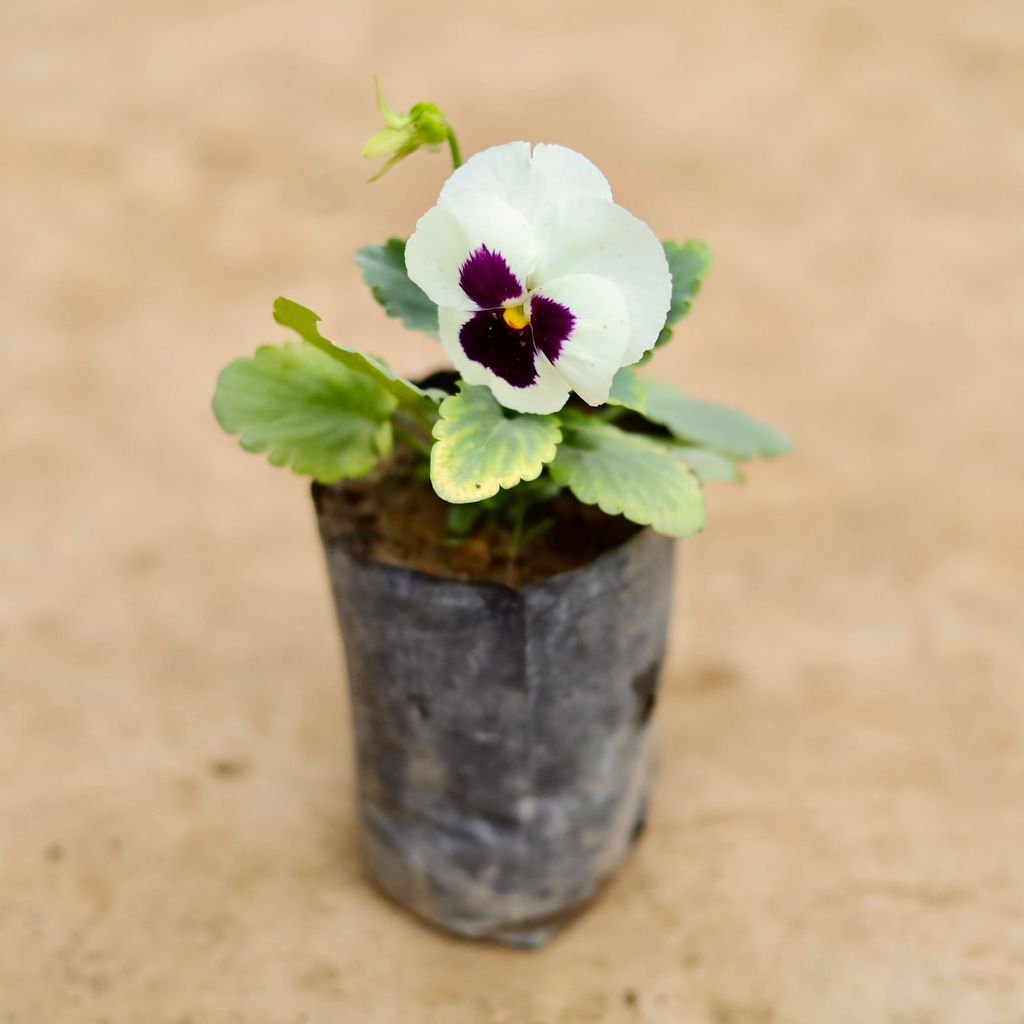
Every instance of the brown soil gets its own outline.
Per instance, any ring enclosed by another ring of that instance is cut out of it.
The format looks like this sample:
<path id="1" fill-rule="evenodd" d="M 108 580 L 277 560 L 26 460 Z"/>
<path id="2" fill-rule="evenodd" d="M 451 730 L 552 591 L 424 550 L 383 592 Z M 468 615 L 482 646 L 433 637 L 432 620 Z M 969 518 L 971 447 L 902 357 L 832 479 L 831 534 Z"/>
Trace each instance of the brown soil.
<path id="1" fill-rule="evenodd" d="M 403 566 L 433 575 L 459 579 L 489 580 L 519 587 L 585 565 L 635 534 L 640 528 L 621 517 L 609 516 L 566 495 L 531 509 L 525 523 L 526 539 L 516 543 L 514 529 L 481 523 L 465 537 L 454 538 L 446 528 L 450 506 L 437 496 L 427 481 L 418 478 L 413 460 L 400 456 L 365 478 L 326 486 L 313 486 L 321 533 L 325 539 L 341 538 L 349 552 L 361 561 L 376 561 Z M 553 525 L 530 537 L 530 529 L 550 520 Z"/>

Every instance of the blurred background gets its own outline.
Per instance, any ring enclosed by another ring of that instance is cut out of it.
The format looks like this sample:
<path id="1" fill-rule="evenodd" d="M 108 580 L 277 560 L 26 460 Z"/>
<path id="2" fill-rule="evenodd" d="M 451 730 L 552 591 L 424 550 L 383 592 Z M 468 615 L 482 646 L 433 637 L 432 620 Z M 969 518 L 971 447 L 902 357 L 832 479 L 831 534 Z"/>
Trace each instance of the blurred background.
<path id="1" fill-rule="evenodd" d="M 983 1024 L 1024 1019 L 1024 573 L 1020 304 L 1024 250 L 1024 8 L 1008 0 L 779 1 L 414 4 L 218 0 L 5 0 L 0 17 L 0 225 L 0 467 L 0 1019 L 7 1024 L 208 1024 L 656 1022 L 660 1024 Z M 414 157 L 372 187 L 358 149 L 377 126 L 372 73 L 397 108 L 430 98 L 447 110 L 467 152 L 509 140 L 556 141 L 584 152 L 606 172 L 619 201 L 667 238 L 703 237 L 718 254 L 701 298 L 653 369 L 696 395 L 737 405 L 791 431 L 798 447 L 780 463 L 754 467 L 745 489 L 711 488 L 709 531 L 679 545 L 677 612 L 660 710 L 661 769 L 648 836 L 604 898 L 544 953 L 520 954 L 455 942 L 426 930 L 363 886 L 353 852 L 350 746 L 339 646 L 306 482 L 239 451 L 208 412 L 216 373 L 227 360 L 283 335 L 269 314 L 278 293 L 316 308 L 330 337 L 379 353 L 406 375 L 434 368 L 441 349 L 383 317 L 350 259 L 356 245 L 409 233 L 448 173 L 447 155 Z"/>

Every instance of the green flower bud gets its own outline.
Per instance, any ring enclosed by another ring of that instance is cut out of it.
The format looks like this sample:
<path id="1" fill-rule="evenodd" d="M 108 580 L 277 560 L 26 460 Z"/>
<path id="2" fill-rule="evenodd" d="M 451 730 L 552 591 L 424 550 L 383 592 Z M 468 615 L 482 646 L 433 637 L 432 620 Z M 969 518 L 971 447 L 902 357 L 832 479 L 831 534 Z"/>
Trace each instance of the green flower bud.
<path id="1" fill-rule="evenodd" d="M 368 159 L 388 158 L 385 164 L 370 180 L 375 182 L 397 163 L 423 146 L 435 147 L 447 142 L 451 150 L 454 165 L 458 167 L 461 162 L 456 136 L 442 111 L 434 103 L 422 102 L 415 104 L 407 114 L 400 114 L 389 106 L 382 97 L 379 81 L 375 75 L 377 106 L 387 126 L 369 138 L 360 154 Z"/>

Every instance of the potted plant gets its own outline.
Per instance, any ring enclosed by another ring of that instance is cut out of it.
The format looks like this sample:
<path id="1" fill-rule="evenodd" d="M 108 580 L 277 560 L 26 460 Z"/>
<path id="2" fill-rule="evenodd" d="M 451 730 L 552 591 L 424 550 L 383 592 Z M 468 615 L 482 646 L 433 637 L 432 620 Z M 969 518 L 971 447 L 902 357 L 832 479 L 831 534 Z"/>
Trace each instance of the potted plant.
<path id="1" fill-rule="evenodd" d="M 778 455 L 790 445 L 784 435 L 740 413 L 687 396 L 669 384 L 636 373 L 687 313 L 712 260 L 707 246 L 698 241 L 660 243 L 650 229 L 613 201 L 608 182 L 591 161 L 564 147 L 516 142 L 480 152 L 463 164 L 455 133 L 437 106 L 419 103 L 403 116 L 382 103 L 386 127 L 367 143 L 365 155 L 388 158 L 382 173 L 421 146 L 448 145 L 455 169 L 409 239 L 359 249 L 355 257 L 376 300 L 409 328 L 438 339 L 454 369 L 415 383 L 398 377 L 380 361 L 322 335 L 316 313 L 285 298 L 276 300 L 273 318 L 298 336 L 230 363 L 220 375 L 213 405 L 220 424 L 246 448 L 310 477 L 346 651 L 358 766 L 358 802 L 364 858 L 370 875 L 387 894 L 425 919 L 458 934 L 537 947 L 596 893 L 643 830 L 652 763 L 651 715 L 666 638 L 674 541 L 704 527 L 703 482 L 740 480 L 743 460 Z"/>

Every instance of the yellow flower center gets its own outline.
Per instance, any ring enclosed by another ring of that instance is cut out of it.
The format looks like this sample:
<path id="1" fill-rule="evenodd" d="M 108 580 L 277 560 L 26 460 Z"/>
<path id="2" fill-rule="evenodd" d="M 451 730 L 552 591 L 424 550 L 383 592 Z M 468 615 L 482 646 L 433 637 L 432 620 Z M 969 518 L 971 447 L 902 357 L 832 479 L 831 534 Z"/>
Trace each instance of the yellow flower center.
<path id="1" fill-rule="evenodd" d="M 523 329 L 530 323 L 529 318 L 525 313 L 523 305 L 505 307 L 503 311 L 503 318 L 505 323 L 511 328 L 518 331 Z"/>

